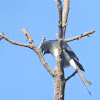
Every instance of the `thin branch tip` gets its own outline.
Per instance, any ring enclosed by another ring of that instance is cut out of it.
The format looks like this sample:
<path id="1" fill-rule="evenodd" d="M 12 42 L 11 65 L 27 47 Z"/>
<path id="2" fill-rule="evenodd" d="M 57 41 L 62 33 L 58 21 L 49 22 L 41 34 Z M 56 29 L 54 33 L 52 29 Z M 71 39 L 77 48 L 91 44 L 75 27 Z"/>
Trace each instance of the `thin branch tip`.
<path id="1" fill-rule="evenodd" d="M 55 33 L 58 38 L 58 33 L 56 31 Z"/>
<path id="2" fill-rule="evenodd" d="M 67 82 L 71 77 L 72 79 L 73 75 L 74 77 L 77 72 L 76 70 L 75 72 L 70 75 L 70 76 L 65 79 L 65 82 Z"/>
<path id="3" fill-rule="evenodd" d="M 22 32 L 26 35 L 24 36 L 28 36 L 28 32 L 26 28 L 22 29 Z"/>
<path id="4" fill-rule="evenodd" d="M 44 36 L 38 48 L 40 50 L 41 47 L 43 43 L 46 39 Z"/>
<path id="5" fill-rule="evenodd" d="M 34 43 L 33 42 L 32 38 L 31 40 L 31 35 L 29 35 L 28 31 L 25 27 L 23 30 L 22 28 L 22 31 L 25 35 L 27 39 L 25 40 L 29 41 L 30 44 Z"/>
<path id="6" fill-rule="evenodd" d="M 96 31 L 94 30 L 87 32 L 86 30 L 86 32 L 82 34 L 82 33 L 79 35 L 68 39 L 64 39 L 65 42 L 69 42 L 74 40 L 78 40 L 85 36 L 91 37 L 89 35 L 94 33 Z"/>

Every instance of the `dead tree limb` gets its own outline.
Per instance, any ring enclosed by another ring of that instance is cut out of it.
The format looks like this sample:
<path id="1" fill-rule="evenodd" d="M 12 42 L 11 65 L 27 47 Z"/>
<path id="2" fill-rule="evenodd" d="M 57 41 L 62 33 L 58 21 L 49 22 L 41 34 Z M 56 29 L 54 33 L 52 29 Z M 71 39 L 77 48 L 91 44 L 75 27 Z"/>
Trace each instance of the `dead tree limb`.
<path id="1" fill-rule="evenodd" d="M 65 81 L 64 74 L 64 70 L 62 64 L 63 66 L 62 62 L 63 64 L 62 59 L 62 40 L 61 40 L 63 36 L 62 20 L 62 4 L 61 0 L 57 0 L 56 3 L 57 3 L 58 11 L 58 50 L 59 54 L 57 55 L 59 55 L 58 59 L 56 63 L 55 69 L 54 82 L 54 100 L 64 100 L 64 96 L 65 84 L 64 79 Z"/>
<path id="2" fill-rule="evenodd" d="M 2 38 L 3 39 L 4 39 L 11 43 L 15 45 L 17 45 L 25 47 L 31 48 L 31 45 L 29 44 L 27 44 L 16 42 L 12 40 L 3 34 L 1 32 L 0 35 Z"/>
<path id="3" fill-rule="evenodd" d="M 69 81 L 68 80 L 74 76 L 76 76 L 74 75 L 78 72 L 76 71 L 73 73 L 65 79 L 65 82 Z"/>
<path id="4" fill-rule="evenodd" d="M 27 41 L 29 41 L 29 44 L 27 44 L 16 42 L 12 40 L 3 34 L 1 32 L 0 35 L 1 37 L 6 40 L 12 44 L 20 46 L 27 47 L 35 51 L 35 52 L 38 56 L 41 62 L 49 73 L 53 76 L 54 76 L 54 71 L 47 63 L 44 59 L 40 51 L 40 49 L 38 49 L 31 38 L 31 37 L 28 32 L 27 29 L 23 29 L 23 31 L 26 37 L 27 37 Z"/>
<path id="5" fill-rule="evenodd" d="M 68 39 L 64 39 L 65 42 L 69 42 L 75 40 L 81 39 L 82 37 L 86 36 L 91 37 L 89 35 L 94 33 L 95 31 L 96 30 L 91 30 L 93 31 L 86 32 L 82 34 L 82 33 L 79 35 Z"/>
<path id="6" fill-rule="evenodd" d="M 65 38 L 65 34 L 66 30 L 67 22 L 69 10 L 69 0 L 64 0 L 63 8 L 62 15 L 62 21 L 63 33 L 63 40 Z"/>

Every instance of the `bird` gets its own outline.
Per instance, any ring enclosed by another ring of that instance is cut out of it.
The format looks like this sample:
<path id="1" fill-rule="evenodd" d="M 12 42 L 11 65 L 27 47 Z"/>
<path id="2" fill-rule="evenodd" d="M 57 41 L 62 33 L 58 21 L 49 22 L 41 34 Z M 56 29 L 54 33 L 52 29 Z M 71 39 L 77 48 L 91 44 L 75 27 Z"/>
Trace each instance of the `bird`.
<path id="1" fill-rule="evenodd" d="M 86 80 L 81 71 L 81 70 L 84 71 L 85 71 L 83 67 L 80 63 L 78 58 L 74 52 L 73 52 L 71 48 L 66 42 L 62 41 L 62 55 L 63 55 L 62 59 L 63 65 L 62 63 L 63 67 L 65 67 L 72 66 L 78 73 L 79 75 L 86 87 L 87 89 L 87 85 L 91 85 L 92 83 L 87 80 Z M 42 45 L 41 46 L 41 51 L 43 55 L 49 53 L 51 53 L 56 59 L 57 61 L 58 59 L 58 40 L 47 40 L 49 41 L 44 41 Z M 89 93 L 91 94 L 90 91 Z"/>

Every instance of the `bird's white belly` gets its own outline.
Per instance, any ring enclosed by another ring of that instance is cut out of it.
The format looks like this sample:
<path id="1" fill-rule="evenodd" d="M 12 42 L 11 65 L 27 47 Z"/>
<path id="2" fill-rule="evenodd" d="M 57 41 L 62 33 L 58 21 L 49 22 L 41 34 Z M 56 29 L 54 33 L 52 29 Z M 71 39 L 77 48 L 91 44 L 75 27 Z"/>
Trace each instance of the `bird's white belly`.
<path id="1" fill-rule="evenodd" d="M 56 59 L 57 61 L 58 57 L 58 48 L 55 48 L 53 52 L 53 55 Z"/>
<path id="2" fill-rule="evenodd" d="M 64 67 L 68 67 L 69 65 L 69 60 L 71 60 L 70 56 L 68 55 L 69 54 L 64 51 L 63 52 L 63 65 Z M 54 48 L 53 55 L 56 59 L 57 61 L 58 59 L 58 48 L 56 48 L 55 50 Z"/>

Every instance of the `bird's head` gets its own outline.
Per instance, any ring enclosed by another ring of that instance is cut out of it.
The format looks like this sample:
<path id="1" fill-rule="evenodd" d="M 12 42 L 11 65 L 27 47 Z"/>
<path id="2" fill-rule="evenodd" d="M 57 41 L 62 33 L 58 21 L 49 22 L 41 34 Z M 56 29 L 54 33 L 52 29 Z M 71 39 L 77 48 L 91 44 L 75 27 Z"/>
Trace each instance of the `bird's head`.
<path id="1" fill-rule="evenodd" d="M 43 55 L 47 53 L 51 53 L 49 51 L 49 47 L 48 42 L 44 42 L 41 47 L 42 55 Z"/>

